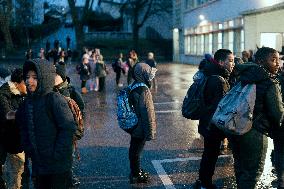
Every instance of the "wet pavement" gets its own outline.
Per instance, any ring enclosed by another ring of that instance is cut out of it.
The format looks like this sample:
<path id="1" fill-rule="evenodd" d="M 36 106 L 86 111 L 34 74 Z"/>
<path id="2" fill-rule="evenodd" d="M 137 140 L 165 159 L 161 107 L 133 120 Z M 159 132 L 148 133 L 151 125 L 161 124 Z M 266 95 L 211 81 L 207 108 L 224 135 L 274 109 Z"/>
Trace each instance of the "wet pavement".
<path id="1" fill-rule="evenodd" d="M 75 171 L 81 181 L 80 189 L 99 189 L 116 188 L 120 189 L 137 188 L 165 189 L 192 188 L 193 184 L 198 177 L 198 170 L 203 148 L 203 141 L 197 131 L 197 122 L 183 118 L 180 111 L 183 98 L 189 86 L 192 82 L 192 77 L 198 67 L 188 65 L 176 64 L 159 64 L 157 75 L 158 88 L 152 90 L 153 98 L 156 112 L 157 124 L 158 128 L 157 133 L 157 138 L 155 141 L 147 142 L 141 159 L 143 168 L 150 172 L 151 178 L 150 182 L 146 184 L 134 185 L 130 185 L 128 178 L 129 173 L 128 150 L 130 139 L 129 135 L 119 128 L 116 119 L 116 97 L 119 90 L 115 84 L 115 75 L 109 65 L 110 72 L 106 80 L 106 92 L 100 92 L 91 91 L 87 94 L 83 96 L 85 101 L 87 110 L 85 136 L 79 142 L 79 148 L 81 159 L 77 164 Z M 216 167 L 214 178 L 214 183 L 220 188 L 236 188 L 234 179 L 232 155 L 229 153 L 219 157 Z M 275 178 L 271 172 L 270 152 L 268 151 L 266 167 L 258 188 L 273 188 L 270 182 Z M 80 83 L 79 76 L 75 74 L 74 65 L 68 69 L 73 84 L 80 90 Z M 124 75 L 123 80 L 125 86 L 126 84 L 126 78 Z M 270 140 L 270 151 L 273 146 Z"/>

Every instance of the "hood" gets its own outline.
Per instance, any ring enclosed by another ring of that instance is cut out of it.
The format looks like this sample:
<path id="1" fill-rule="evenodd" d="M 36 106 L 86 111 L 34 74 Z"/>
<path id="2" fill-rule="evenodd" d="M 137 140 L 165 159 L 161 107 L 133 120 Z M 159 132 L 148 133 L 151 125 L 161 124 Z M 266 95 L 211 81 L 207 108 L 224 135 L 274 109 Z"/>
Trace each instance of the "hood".
<path id="1" fill-rule="evenodd" d="M 144 63 L 139 63 L 135 65 L 134 69 L 134 73 L 133 77 L 136 82 L 140 82 L 144 83 L 149 87 L 151 86 L 150 81 L 151 68 L 148 64 Z"/>
<path id="2" fill-rule="evenodd" d="M 37 72 L 37 77 L 38 81 L 37 88 L 34 94 L 40 96 L 48 93 L 52 91 L 54 86 L 55 80 L 55 66 L 51 63 L 44 59 L 32 59 L 34 60 L 30 60 L 26 61 L 23 67 L 24 78 L 26 78 L 26 76 L 29 70 L 35 70 L 36 74 Z"/>
<path id="3" fill-rule="evenodd" d="M 220 66 L 221 65 L 211 62 L 207 62 L 204 66 L 204 67 L 203 71 L 206 76 L 217 75 L 219 75 L 226 79 L 228 79 L 230 75 L 230 72 L 224 68 Z"/>
<path id="4" fill-rule="evenodd" d="M 236 69 L 238 72 L 240 76 L 240 81 L 243 83 L 255 83 L 260 82 L 267 79 L 272 77 L 276 77 L 276 75 L 272 74 L 263 67 L 260 65 L 253 63 L 245 63 L 247 64 L 242 64 L 236 65 Z"/>

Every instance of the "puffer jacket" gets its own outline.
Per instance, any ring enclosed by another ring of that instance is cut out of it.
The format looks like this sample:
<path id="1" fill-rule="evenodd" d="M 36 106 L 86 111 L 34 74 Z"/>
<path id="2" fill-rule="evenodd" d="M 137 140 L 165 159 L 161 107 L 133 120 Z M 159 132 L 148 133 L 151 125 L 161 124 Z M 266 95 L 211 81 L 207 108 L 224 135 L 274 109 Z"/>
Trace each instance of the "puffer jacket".
<path id="1" fill-rule="evenodd" d="M 279 81 L 276 76 L 272 74 L 267 70 L 263 67 L 257 64 L 252 63 L 248 64 L 244 64 L 237 66 L 240 73 L 240 80 L 243 84 L 256 83 L 256 98 L 253 117 L 254 121 L 253 123 L 253 127 L 260 132 L 267 135 L 271 133 L 274 128 L 280 128 L 282 124 L 284 117 L 284 106 L 282 101 L 281 90 L 280 86 Z"/>
<path id="2" fill-rule="evenodd" d="M 207 136 L 209 133 L 210 128 L 211 124 L 210 123 L 213 115 L 220 101 L 230 89 L 230 86 L 228 81 L 230 74 L 226 69 L 221 67 L 220 65 L 210 62 L 209 62 L 205 64 L 203 72 L 208 79 L 207 78 L 207 83 L 204 90 L 204 100 L 206 107 L 200 120 L 199 121 L 198 132 L 203 136 Z"/>
<path id="3" fill-rule="evenodd" d="M 22 150 L 20 144 L 20 139 L 19 130 L 14 121 L 15 120 L 7 120 L 6 118 L 6 114 L 10 111 L 14 111 L 18 109 L 20 105 L 23 101 L 23 97 L 13 83 L 13 82 L 8 81 L 0 87 L 0 141 L 1 143 L 4 147 L 7 152 L 15 154 L 16 153 L 20 153 Z"/>
<path id="4" fill-rule="evenodd" d="M 76 126 L 72 113 L 64 97 L 58 93 L 52 91 L 54 85 L 55 71 L 55 66 L 44 60 L 36 59 L 25 63 L 23 69 L 25 78 L 27 73 L 32 67 L 36 70 L 37 76 L 37 81 L 38 81 L 36 90 L 33 94 L 29 93 L 23 104 L 16 113 L 16 122 L 20 128 L 21 140 L 25 153 L 32 159 L 33 165 L 33 175 L 58 174 L 70 171 L 72 163 L 73 136 L 75 132 Z M 53 102 L 51 107 L 47 102 Z M 48 112 L 52 112 L 52 118 L 50 115 Z"/>
<path id="5" fill-rule="evenodd" d="M 134 106 L 134 110 L 138 118 L 138 124 L 136 128 L 132 131 L 131 136 L 137 138 L 144 139 L 148 141 L 156 138 L 156 121 L 154 107 L 151 92 L 149 88 L 145 87 L 141 86 L 143 87 L 138 87 L 131 91 L 130 96 L 130 103 Z M 135 81 L 133 84 L 134 86 L 137 82 L 141 82 L 144 83 L 149 86 L 149 80 L 150 66 L 144 63 L 140 63 L 136 65 L 134 76 Z M 149 68 L 149 69 L 145 69 L 145 67 Z"/>

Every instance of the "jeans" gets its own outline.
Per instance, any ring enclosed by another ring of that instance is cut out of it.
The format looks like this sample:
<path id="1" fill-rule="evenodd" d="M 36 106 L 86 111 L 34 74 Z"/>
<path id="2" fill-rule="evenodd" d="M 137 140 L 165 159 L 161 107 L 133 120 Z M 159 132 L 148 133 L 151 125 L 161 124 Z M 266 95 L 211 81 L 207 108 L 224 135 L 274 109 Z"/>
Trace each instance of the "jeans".
<path id="1" fill-rule="evenodd" d="M 146 142 L 144 139 L 137 138 L 133 137 L 131 137 L 131 139 L 129 151 L 129 156 L 130 166 L 131 174 L 135 176 L 137 176 L 140 171 L 140 157 Z"/>
<path id="2" fill-rule="evenodd" d="M 216 162 L 220 153 L 220 147 L 221 143 L 225 137 L 224 133 L 220 130 L 214 126 L 213 125 L 209 131 L 208 135 L 204 136 L 204 149 L 200 165 L 199 174 L 199 179 L 201 182 L 203 187 L 208 187 L 212 185 L 212 178 L 214 174 Z"/>
<path id="3" fill-rule="evenodd" d="M 274 150 L 274 165 L 277 173 L 278 187 L 280 188 L 284 188 L 284 131 L 277 131 L 277 132 L 273 134 Z"/>
<path id="4" fill-rule="evenodd" d="M 14 154 L 7 154 L 7 159 L 5 165 L 6 165 L 5 168 L 4 175 L 6 176 L 6 180 L 8 188 L 15 189 L 21 188 L 22 184 L 21 183 L 22 179 L 22 175 L 24 171 L 25 155 L 25 154 L 23 151 L 22 153 Z"/>
<path id="5" fill-rule="evenodd" d="M 243 135 L 239 136 L 231 136 L 230 139 L 232 146 L 234 161 L 234 165 L 237 187 L 239 189 L 255 189 L 257 181 L 258 181 L 263 171 L 268 143 L 267 137 L 261 133 L 256 130 L 252 128 L 250 131 Z"/>
<path id="6" fill-rule="evenodd" d="M 36 176 L 35 184 L 35 188 L 38 189 L 67 189 L 68 187 L 68 180 L 70 177 L 70 173 L 69 171 L 64 173 L 58 174 L 40 175 Z"/>

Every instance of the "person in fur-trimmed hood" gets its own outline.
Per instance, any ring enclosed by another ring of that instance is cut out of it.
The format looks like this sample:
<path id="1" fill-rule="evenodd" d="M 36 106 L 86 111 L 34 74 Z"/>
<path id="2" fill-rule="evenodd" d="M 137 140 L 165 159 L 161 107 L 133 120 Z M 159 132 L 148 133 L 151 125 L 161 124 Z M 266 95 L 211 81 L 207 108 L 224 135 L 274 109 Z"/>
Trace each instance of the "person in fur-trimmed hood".
<path id="1" fill-rule="evenodd" d="M 39 59 L 33 59 L 25 63 L 23 67 L 23 71 L 28 94 L 23 104 L 16 113 L 16 122 L 20 128 L 21 140 L 24 151 L 28 157 L 30 157 L 32 161 L 32 172 L 35 179 L 35 189 L 50 188 L 67 188 L 67 184 L 70 173 L 72 162 L 73 138 L 76 128 L 76 124 L 74 120 L 73 115 L 66 101 L 62 95 L 52 91 L 54 86 L 55 76 L 55 69 L 54 65 L 45 60 Z"/>
<path id="2" fill-rule="evenodd" d="M 9 80 L 0 87 L 0 162 L 2 166 L 6 164 L 5 176 L 7 176 L 6 180 L 8 188 L 21 188 L 21 176 L 24 171 L 24 165 L 25 159 L 23 151 L 20 145 L 20 139 L 19 130 L 15 123 L 15 112 L 23 101 L 23 98 L 26 93 L 26 88 L 23 77 L 23 70 L 18 68 L 13 71 L 11 76 Z M 2 181 L 2 177 L 0 179 L 0 188 L 5 188 Z M 0 176 L 2 176 L 2 172 L 2 168 L 0 168 Z"/>
<path id="3" fill-rule="evenodd" d="M 133 71 L 133 75 L 134 81 L 132 85 L 134 85 L 137 83 L 143 83 L 147 85 L 147 87 L 143 86 L 138 87 L 131 91 L 129 98 L 131 104 L 133 104 L 134 110 L 138 118 L 138 123 L 135 129 L 131 133 L 131 139 L 129 151 L 130 168 L 131 170 L 130 179 L 130 183 L 140 183 L 147 182 L 149 178 L 149 174 L 143 171 L 140 167 L 140 157 L 144 147 L 146 141 L 150 140 L 155 139 L 156 135 L 156 123 L 154 107 L 151 92 L 149 88 L 151 87 L 151 81 L 155 76 L 156 69 L 151 67 L 145 63 L 138 63 L 135 67 Z"/>

